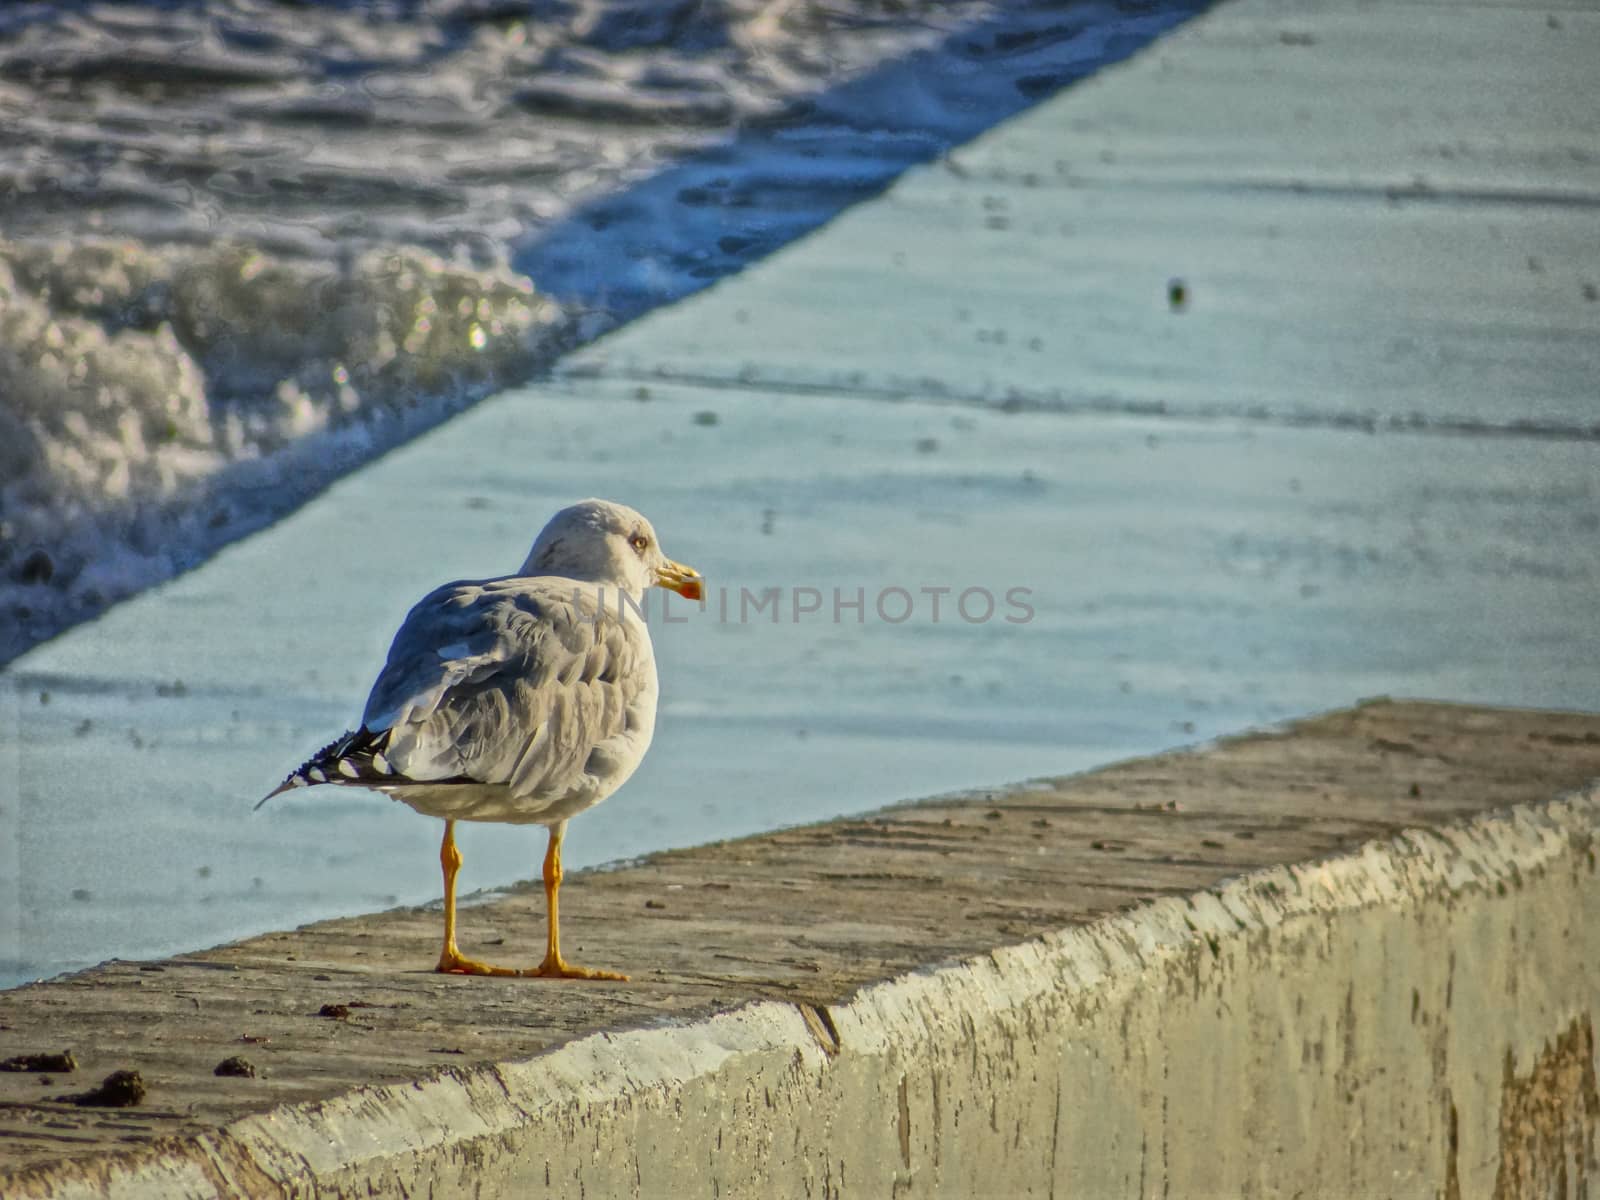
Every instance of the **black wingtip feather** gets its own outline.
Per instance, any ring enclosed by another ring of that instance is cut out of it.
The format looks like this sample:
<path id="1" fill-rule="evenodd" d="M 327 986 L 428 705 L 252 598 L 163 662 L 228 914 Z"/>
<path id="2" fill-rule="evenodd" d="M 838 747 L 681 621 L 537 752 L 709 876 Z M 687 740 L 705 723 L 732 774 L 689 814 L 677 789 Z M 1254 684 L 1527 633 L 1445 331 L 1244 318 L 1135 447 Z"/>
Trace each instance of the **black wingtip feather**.
<path id="1" fill-rule="evenodd" d="M 326 783 L 365 786 L 395 779 L 392 769 L 382 769 L 379 764 L 388 765 L 382 757 L 382 750 L 387 741 L 388 730 L 373 733 L 364 726 L 356 730 L 347 732 L 317 751 L 254 806 L 257 811 L 270 799 L 289 790 Z"/>

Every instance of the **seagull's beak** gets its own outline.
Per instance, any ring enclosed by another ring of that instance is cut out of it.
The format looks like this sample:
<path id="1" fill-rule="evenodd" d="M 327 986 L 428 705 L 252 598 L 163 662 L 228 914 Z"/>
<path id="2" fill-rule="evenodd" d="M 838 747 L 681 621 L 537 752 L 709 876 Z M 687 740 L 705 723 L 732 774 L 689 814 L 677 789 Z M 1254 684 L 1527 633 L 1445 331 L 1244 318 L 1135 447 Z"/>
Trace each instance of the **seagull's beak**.
<path id="1" fill-rule="evenodd" d="M 700 601 L 703 597 L 703 577 L 693 568 L 668 560 L 657 571 L 655 584 L 677 593 L 689 600 Z"/>

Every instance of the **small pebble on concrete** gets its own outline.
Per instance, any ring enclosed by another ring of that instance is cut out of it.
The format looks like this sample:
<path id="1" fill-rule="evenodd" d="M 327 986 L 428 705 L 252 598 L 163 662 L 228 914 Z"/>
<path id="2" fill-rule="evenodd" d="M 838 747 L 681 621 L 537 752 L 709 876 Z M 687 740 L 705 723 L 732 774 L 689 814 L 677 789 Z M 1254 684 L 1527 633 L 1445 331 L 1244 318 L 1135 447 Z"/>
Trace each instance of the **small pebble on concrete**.
<path id="1" fill-rule="evenodd" d="M 106 1076 L 98 1087 L 85 1092 L 54 1097 L 56 1100 L 86 1107 L 130 1107 L 139 1105 L 145 1099 L 146 1087 L 138 1071 L 131 1070 L 117 1070 Z"/>
<path id="2" fill-rule="evenodd" d="M 65 1050 L 58 1053 L 45 1053 L 17 1055 L 0 1061 L 0 1071 L 13 1072 L 71 1072 L 77 1070 L 77 1063 L 71 1050 Z"/>

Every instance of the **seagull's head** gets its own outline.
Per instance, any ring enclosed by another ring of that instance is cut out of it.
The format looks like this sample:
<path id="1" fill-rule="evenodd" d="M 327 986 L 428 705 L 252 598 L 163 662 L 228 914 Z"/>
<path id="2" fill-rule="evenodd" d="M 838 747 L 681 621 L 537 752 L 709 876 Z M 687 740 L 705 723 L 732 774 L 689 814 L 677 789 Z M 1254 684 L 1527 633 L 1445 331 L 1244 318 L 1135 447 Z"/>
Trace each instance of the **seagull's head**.
<path id="1" fill-rule="evenodd" d="M 616 502 L 590 498 L 561 510 L 552 517 L 536 539 L 520 575 L 552 575 L 619 587 L 639 599 L 650 586 L 662 586 L 694 601 L 702 597 L 703 578 L 697 571 L 667 558 L 649 521 L 636 510 Z"/>

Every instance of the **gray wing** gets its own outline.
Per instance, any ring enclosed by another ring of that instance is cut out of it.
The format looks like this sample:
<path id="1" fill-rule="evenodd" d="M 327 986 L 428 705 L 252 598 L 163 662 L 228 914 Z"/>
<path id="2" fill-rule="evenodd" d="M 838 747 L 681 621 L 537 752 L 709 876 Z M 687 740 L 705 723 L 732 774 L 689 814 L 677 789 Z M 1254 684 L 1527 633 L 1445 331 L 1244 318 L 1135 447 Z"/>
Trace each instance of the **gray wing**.
<path id="1" fill-rule="evenodd" d="M 463 780 L 506 785 L 515 796 L 558 796 L 581 786 L 589 758 L 601 744 L 629 731 L 637 699 L 657 686 L 649 638 L 635 624 L 597 613 L 593 599 L 554 581 L 512 579 L 445 585 L 413 608 L 393 640 L 387 663 L 369 697 L 362 724 L 371 732 L 389 731 L 381 751 L 396 774 L 412 782 Z"/>

